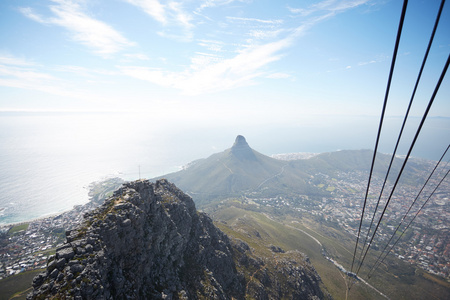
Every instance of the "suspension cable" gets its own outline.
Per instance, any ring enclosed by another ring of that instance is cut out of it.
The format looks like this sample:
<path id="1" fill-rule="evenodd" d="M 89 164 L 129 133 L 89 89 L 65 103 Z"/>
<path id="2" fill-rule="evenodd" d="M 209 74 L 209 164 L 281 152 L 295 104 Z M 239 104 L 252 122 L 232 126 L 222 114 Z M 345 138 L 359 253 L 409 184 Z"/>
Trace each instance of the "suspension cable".
<path id="1" fill-rule="evenodd" d="M 449 55 L 443 70 L 431 98 L 422 118 L 411 145 L 406 156 L 394 185 L 392 189 L 386 204 L 381 215 L 370 241 L 362 259 L 357 270 L 356 274 L 358 274 L 372 243 L 380 224 L 394 192 L 404 169 L 419 135 L 421 130 L 430 110 L 435 98 L 438 91 L 447 71 L 448 67 L 450 63 L 450 55 Z"/>
<path id="2" fill-rule="evenodd" d="M 412 208 L 415 204 L 421 194 L 436 170 L 439 165 L 446 154 L 450 147 L 450 145 L 448 145 L 447 149 L 446 149 L 441 157 L 434 167 L 432 171 L 425 182 L 409 208 L 400 221 L 394 232 L 391 236 L 389 240 L 384 248 L 378 257 L 376 261 L 370 270 L 369 269 L 368 277 L 369 279 L 371 273 L 376 267 L 384 253 L 388 247 L 390 243 L 408 215 Z M 394 245 L 389 249 L 388 254 L 392 249 L 396 243 L 394 243 Z"/>
<path id="3" fill-rule="evenodd" d="M 408 116 L 419 84 L 431 47 L 439 23 L 440 17 L 446 0 L 442 0 L 438 12 L 432 32 L 425 54 L 422 63 L 410 100 L 398 137 L 387 171 L 380 193 L 377 202 L 375 209 L 372 216 L 371 222 L 364 241 L 362 250 L 359 259 L 361 262 L 361 258 L 366 246 L 366 244 L 372 228 L 374 219 L 377 212 L 386 183 L 391 170 L 392 165 L 400 142 Z"/>
<path id="4" fill-rule="evenodd" d="M 371 269 L 368 274 L 368 279 L 369 277 L 370 279 L 373 274 L 373 273 L 385 259 L 392 249 L 393 249 L 415 219 L 424 207 L 427 204 L 431 197 L 435 192 L 448 175 L 450 171 L 450 168 L 443 177 L 430 195 L 413 217 L 406 227 L 402 232 L 395 242 L 391 247 L 385 254 L 383 258 L 378 264 L 379 265 L 374 264 L 374 265 Z"/>
<path id="5" fill-rule="evenodd" d="M 354 264 L 360 236 L 362 224 L 364 217 L 365 209 L 367 201 L 371 180 L 379 142 L 381 134 L 381 131 L 386 109 L 390 88 L 392 80 L 395 63 L 399 46 L 400 39 L 406 11 L 408 0 L 404 0 L 403 5 L 401 16 L 398 29 L 397 34 L 389 75 L 382 109 L 376 141 L 372 160 L 367 187 L 364 200 L 359 227 L 352 261 L 351 269 L 352 273 Z"/>

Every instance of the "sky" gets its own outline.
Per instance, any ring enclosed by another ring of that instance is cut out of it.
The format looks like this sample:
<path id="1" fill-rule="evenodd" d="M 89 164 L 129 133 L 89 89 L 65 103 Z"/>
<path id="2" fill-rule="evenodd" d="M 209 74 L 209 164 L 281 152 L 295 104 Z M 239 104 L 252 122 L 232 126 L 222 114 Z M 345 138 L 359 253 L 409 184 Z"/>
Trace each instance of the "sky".
<path id="1" fill-rule="evenodd" d="M 311 0 L 307 1 L 263 0 L 107 0 L 53 0 L 49 1 L 3 0 L 0 5 L 0 111 L 102 111 L 143 113 L 162 123 L 190 122 L 205 126 L 213 122 L 246 126 L 271 125 L 294 127 L 305 120 L 327 122 L 331 126 L 348 118 L 380 116 L 402 5 L 401 0 Z M 408 7 L 386 113 L 393 118 L 405 113 L 440 4 L 438 0 L 411 0 Z M 450 6 L 446 3 L 411 114 L 420 118 L 429 100 L 450 51 Z M 430 112 L 430 117 L 445 117 L 444 127 L 450 132 L 450 80 L 447 74 Z"/>

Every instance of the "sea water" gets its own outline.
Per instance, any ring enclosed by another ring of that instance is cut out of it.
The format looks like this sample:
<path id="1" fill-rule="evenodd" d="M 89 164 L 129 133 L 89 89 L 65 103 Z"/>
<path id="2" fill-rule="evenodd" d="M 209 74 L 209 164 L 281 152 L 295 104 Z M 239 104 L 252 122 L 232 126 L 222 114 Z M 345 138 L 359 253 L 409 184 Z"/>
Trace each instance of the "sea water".
<path id="1" fill-rule="evenodd" d="M 24 221 L 67 210 L 78 204 L 82 204 L 88 201 L 88 184 L 109 177 L 119 177 L 129 180 L 137 179 L 141 168 L 141 177 L 152 177 L 177 170 L 184 156 L 174 156 L 170 150 L 165 148 L 169 134 L 163 130 L 124 114 L 34 113 L 1 113 L 0 121 L 0 224 Z"/>
<path id="2" fill-rule="evenodd" d="M 0 225 L 25 221 L 69 210 L 75 205 L 83 204 L 88 201 L 88 187 L 90 183 L 110 177 L 120 177 L 126 180 L 157 177 L 178 170 L 184 165 L 196 159 L 203 158 L 231 147 L 237 134 L 243 134 L 252 148 L 266 155 L 293 152 L 324 152 L 342 149 L 370 149 L 374 146 L 378 118 L 356 117 L 305 117 L 295 124 L 252 124 L 250 119 L 249 124 L 231 122 L 227 124 L 197 123 L 186 120 L 169 120 L 165 123 L 149 114 L 119 113 L 21 113 L 1 112 L 0 117 Z M 435 119 L 425 131 L 423 142 L 419 146 L 419 153 L 428 158 L 437 160 L 450 135 L 449 119 Z M 392 142 L 388 142 L 381 150 L 387 152 L 392 150 Z"/>

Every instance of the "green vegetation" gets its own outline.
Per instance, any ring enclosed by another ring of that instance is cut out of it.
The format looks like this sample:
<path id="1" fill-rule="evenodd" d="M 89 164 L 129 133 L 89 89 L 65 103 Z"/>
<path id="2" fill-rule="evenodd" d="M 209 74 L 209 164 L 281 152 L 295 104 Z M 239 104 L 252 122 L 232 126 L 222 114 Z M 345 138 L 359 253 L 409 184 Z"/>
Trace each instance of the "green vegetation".
<path id="1" fill-rule="evenodd" d="M 347 282 L 346 276 L 331 262 L 325 258 L 324 254 L 334 259 L 345 268 L 350 270 L 355 242 L 353 237 L 324 222 L 319 222 L 312 217 L 305 215 L 301 218 L 295 217 L 289 214 L 276 215 L 256 212 L 254 208 L 250 211 L 242 205 L 229 201 L 210 214 L 217 222 L 217 226 L 229 236 L 243 240 L 255 251 L 268 258 L 274 255 L 266 245 L 276 245 L 285 250 L 298 250 L 306 254 L 321 277 L 324 286 L 334 299 L 346 299 Z M 438 277 L 427 273 L 391 256 L 387 258 L 384 265 L 376 271 L 371 279 L 367 280 L 368 267 L 373 264 L 379 253 L 378 251 L 370 251 L 359 275 L 384 294 L 393 299 L 448 299 L 450 284 Z M 358 280 L 351 289 L 347 299 L 385 299 L 379 293 Z"/>
<path id="2" fill-rule="evenodd" d="M 337 188 L 330 186 L 326 188 L 326 191 L 332 192 Z"/>
<path id="3" fill-rule="evenodd" d="M 302 169 L 296 167 L 290 163 L 274 159 L 264 155 L 248 147 L 246 148 L 238 155 L 229 149 L 192 164 L 189 168 L 170 174 L 163 176 L 168 180 L 175 183 L 179 188 L 187 192 L 195 195 L 196 204 L 209 203 L 214 200 L 236 196 L 240 196 L 242 192 L 250 190 L 254 191 L 264 197 L 271 197 L 294 190 L 301 193 L 307 189 L 307 181 L 309 177 Z M 316 187 L 309 187 L 314 194 L 319 192 Z"/>
<path id="4" fill-rule="evenodd" d="M 9 229 L 8 234 L 9 235 L 11 236 L 18 232 L 22 231 L 26 231 L 28 229 L 29 225 L 29 223 L 24 223 L 16 225 Z"/>
<path id="5" fill-rule="evenodd" d="M 34 277 L 38 274 L 44 270 L 40 269 L 36 270 L 24 272 L 17 275 L 11 276 L 4 279 L 0 280 L 0 300 L 5 300 L 13 298 L 14 299 L 26 299 L 26 294 L 30 291 L 31 287 L 31 283 Z"/>
<path id="6" fill-rule="evenodd" d="M 111 196 L 115 190 L 119 188 L 124 182 L 121 178 L 112 178 L 105 180 L 91 183 L 89 187 L 89 195 L 91 199 L 94 203 L 99 203 L 100 205 L 102 201 L 107 198 Z"/>
<path id="7" fill-rule="evenodd" d="M 287 226 L 280 222 L 258 213 L 230 207 L 218 212 L 214 216 L 214 218 L 225 219 L 227 224 L 232 224 L 231 226 L 227 226 L 222 223 L 217 224 L 224 232 L 230 236 L 244 240 L 253 249 L 260 255 L 268 257 L 272 257 L 272 253 L 267 245 L 276 245 L 286 251 L 291 250 L 298 250 L 308 256 L 311 262 L 323 281 L 324 288 L 332 295 L 333 299 L 345 299 L 346 283 L 344 279 L 344 275 L 329 261 L 325 259 L 321 252 L 321 246 L 313 239 L 305 233 L 307 228 L 303 226 L 304 231 L 298 230 L 299 224 L 295 223 L 291 223 Z M 352 291 L 353 294 L 351 299 L 378 299 L 376 294 L 371 290 L 364 286 L 357 286 Z M 230 218 L 232 215 L 240 217 L 234 218 Z"/>
<path id="8" fill-rule="evenodd" d="M 309 159 L 286 161 L 277 160 L 259 153 L 245 144 L 238 153 L 231 148 L 193 163 L 187 168 L 180 171 L 165 175 L 164 177 L 192 196 L 196 203 L 198 209 L 202 209 L 211 204 L 232 197 L 238 198 L 244 195 L 249 198 L 274 198 L 278 196 L 307 196 L 311 199 L 318 199 L 329 197 L 340 189 L 337 178 L 341 172 L 368 172 L 373 155 L 372 150 L 347 150 L 321 154 Z M 386 168 L 390 161 L 390 156 L 378 153 L 376 164 L 374 168 L 374 176 L 384 177 Z M 406 168 L 402 176 L 404 180 L 418 183 L 421 179 L 417 178 L 418 170 L 424 166 L 418 162 Z M 401 159 L 396 159 L 392 167 L 392 172 L 397 172 L 402 164 Z M 370 199 L 374 196 L 369 194 Z M 353 188 L 350 192 L 354 192 Z"/>
<path id="9" fill-rule="evenodd" d="M 221 222 L 216 225 L 229 236 L 233 238 L 245 241 L 251 249 L 251 253 L 246 253 L 254 263 L 241 263 L 241 253 L 235 251 L 236 259 L 236 264 L 239 271 L 243 273 L 247 283 L 247 292 L 252 293 L 262 285 L 264 285 L 264 277 L 270 274 L 271 277 L 276 277 L 281 289 L 287 294 L 285 299 L 289 299 L 288 295 L 293 287 L 288 285 L 288 281 L 285 274 L 279 272 L 280 265 L 287 261 L 294 262 L 298 266 L 308 269 L 311 267 L 304 260 L 304 256 L 299 252 L 287 250 L 294 250 L 299 246 L 295 242 L 297 240 L 295 233 L 289 228 L 284 227 L 262 214 L 254 213 L 248 214 L 242 210 L 234 208 L 230 208 L 221 212 L 222 216 L 232 223 L 230 226 L 227 222 Z M 269 248 L 270 244 L 280 248 L 284 251 L 274 252 Z M 276 295 L 277 291 L 268 292 Z M 277 245 L 272 243 L 279 240 Z M 237 218 L 228 218 L 233 215 Z M 265 286 L 266 289 L 270 289 L 270 286 Z M 322 286 L 323 290 L 327 289 Z"/>
<path id="10" fill-rule="evenodd" d="M 118 204 L 125 201 L 123 197 L 124 196 L 120 197 L 117 197 L 113 199 L 109 199 L 108 202 L 105 202 L 106 206 L 101 208 L 103 209 L 102 210 L 98 210 L 93 221 L 89 220 L 85 220 L 82 224 L 82 226 L 78 228 L 77 238 L 80 238 L 85 236 L 88 230 L 94 222 L 99 221 L 103 221 L 109 213 L 115 213 L 114 205 Z"/>
<path id="11" fill-rule="evenodd" d="M 56 228 L 52 230 L 52 234 L 56 236 L 57 238 L 57 242 L 56 240 L 55 244 L 59 244 L 64 242 L 65 240 L 65 229 L 61 228 Z"/>

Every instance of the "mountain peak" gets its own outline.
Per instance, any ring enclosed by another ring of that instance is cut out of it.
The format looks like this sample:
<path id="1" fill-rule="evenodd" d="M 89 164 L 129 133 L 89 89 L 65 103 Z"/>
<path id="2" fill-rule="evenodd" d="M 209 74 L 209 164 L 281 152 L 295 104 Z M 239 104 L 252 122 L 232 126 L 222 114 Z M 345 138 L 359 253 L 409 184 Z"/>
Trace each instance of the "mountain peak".
<path id="1" fill-rule="evenodd" d="M 36 276 L 33 281 L 33 290 L 27 299 L 166 299 L 205 299 L 210 297 L 216 299 L 244 299 L 245 287 L 244 277 L 240 278 L 233 257 L 233 249 L 228 237 L 217 228 L 206 214 L 197 213 L 193 200 L 174 185 L 163 179 L 153 183 L 146 180 L 141 180 L 125 184 L 110 197 L 97 209 L 85 215 L 85 221 L 74 230 L 66 232 L 67 240 L 62 247 L 57 248 L 56 255 L 50 258 L 47 267 L 47 271 Z"/>
<path id="2" fill-rule="evenodd" d="M 298 252 L 290 252 L 277 255 L 276 266 L 266 263 L 269 259 L 254 252 L 245 241 L 237 239 L 231 239 L 220 230 L 206 214 L 197 212 L 193 200 L 168 181 L 163 179 L 154 183 L 144 180 L 127 183 L 120 188 L 97 209 L 85 214 L 85 220 L 74 229 L 66 232 L 66 242 L 56 249 L 56 254 L 49 258 L 46 271 L 33 278 L 33 289 L 27 299 L 192 299 L 279 299 L 323 299 L 324 295 L 320 288 L 320 277 L 302 254 Z M 261 267 L 270 272 L 254 272 Z"/>
<path id="3" fill-rule="evenodd" d="M 235 140 L 234 145 L 233 143 L 233 148 L 238 147 L 249 147 L 249 146 L 244 136 L 240 135 L 238 135 Z"/>
<path id="4" fill-rule="evenodd" d="M 248 144 L 246 140 L 242 135 L 238 135 L 236 138 L 234 143 L 231 149 L 231 153 L 237 158 L 241 160 L 256 160 L 256 157 L 253 151 Z"/>

